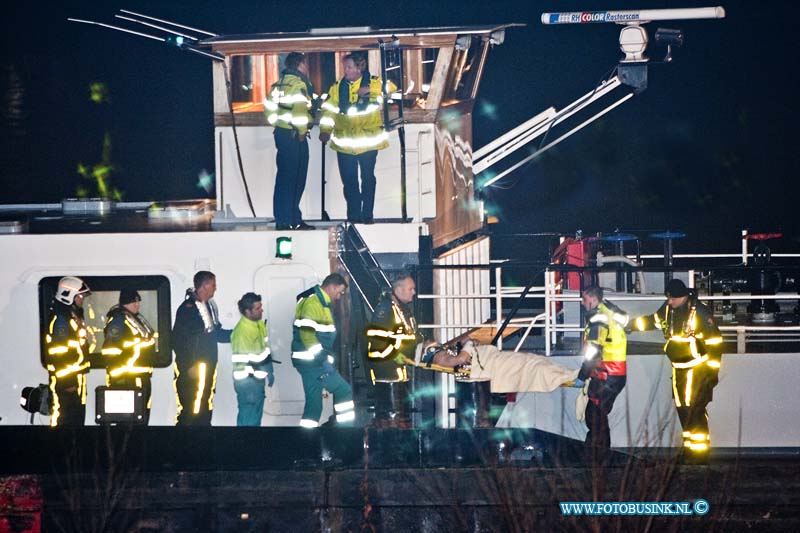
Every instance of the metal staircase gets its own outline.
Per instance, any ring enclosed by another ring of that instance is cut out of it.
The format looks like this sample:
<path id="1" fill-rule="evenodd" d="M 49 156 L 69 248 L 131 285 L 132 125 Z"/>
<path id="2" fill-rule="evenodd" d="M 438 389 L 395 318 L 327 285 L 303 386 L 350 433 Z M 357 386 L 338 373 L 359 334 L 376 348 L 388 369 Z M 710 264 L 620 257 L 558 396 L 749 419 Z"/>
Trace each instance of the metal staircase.
<path id="1" fill-rule="evenodd" d="M 339 259 L 352 280 L 352 284 L 357 290 L 368 309 L 372 313 L 382 294 L 391 292 L 391 285 L 385 273 L 369 249 L 362 236 L 353 224 L 346 223 L 341 226 L 340 239 Z"/>

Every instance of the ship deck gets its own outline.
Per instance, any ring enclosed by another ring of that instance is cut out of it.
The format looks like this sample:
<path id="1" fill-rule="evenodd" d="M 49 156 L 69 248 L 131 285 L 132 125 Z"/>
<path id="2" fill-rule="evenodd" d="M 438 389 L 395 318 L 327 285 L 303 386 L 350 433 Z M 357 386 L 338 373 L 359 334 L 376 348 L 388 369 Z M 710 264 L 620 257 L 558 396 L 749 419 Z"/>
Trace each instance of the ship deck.
<path id="1" fill-rule="evenodd" d="M 226 216 L 215 211 L 215 202 L 208 200 L 188 200 L 168 202 L 132 202 L 115 204 L 112 208 L 89 204 L 84 210 L 81 204 L 69 207 L 67 211 L 59 204 L 0 205 L 0 234 L 65 234 L 120 233 L 185 232 L 229 231 L 256 231 L 275 230 L 275 225 L 272 218 Z M 312 221 L 308 223 L 318 230 L 327 230 L 343 222 L 343 220 Z M 400 218 L 394 219 L 377 219 L 376 223 L 402 223 Z"/>

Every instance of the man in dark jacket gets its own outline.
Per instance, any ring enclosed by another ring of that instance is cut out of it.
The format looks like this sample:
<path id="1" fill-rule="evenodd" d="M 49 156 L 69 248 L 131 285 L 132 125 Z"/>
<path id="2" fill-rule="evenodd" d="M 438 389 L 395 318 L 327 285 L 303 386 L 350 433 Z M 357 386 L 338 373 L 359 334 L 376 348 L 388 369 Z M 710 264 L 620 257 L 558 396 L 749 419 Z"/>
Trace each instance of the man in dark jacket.
<path id="1" fill-rule="evenodd" d="M 104 333 L 104 343 L 101 352 L 106 365 L 107 385 L 111 387 L 137 389 L 142 392 L 144 405 L 143 423 L 147 424 L 150 412 L 151 382 L 153 368 L 146 364 L 154 349 L 155 341 L 155 330 L 139 312 L 142 299 L 136 290 L 126 288 L 120 291 L 119 303 L 108 311 Z"/>
<path id="2" fill-rule="evenodd" d="M 198 271 L 194 277 L 194 289 L 187 290 L 186 299 L 177 312 L 172 334 L 173 349 L 175 353 L 175 374 L 178 408 L 177 425 L 191 425 L 210 426 L 213 409 L 213 398 L 216 381 L 218 354 L 217 343 L 230 341 L 230 330 L 223 329 L 219 321 L 218 309 L 212 299 L 217 289 L 215 274 L 207 271 Z"/>
<path id="3" fill-rule="evenodd" d="M 52 312 L 45 336 L 45 350 L 43 361 L 48 371 L 52 404 L 50 422 L 50 426 L 83 426 L 85 422 L 86 378 L 90 364 L 88 360 L 91 350 L 90 333 L 84 322 L 83 305 L 85 297 L 90 293 L 90 288 L 79 278 L 70 276 L 62 278 L 59 282 L 52 306 Z"/>
<path id="4" fill-rule="evenodd" d="M 633 328 L 640 331 L 660 328 L 666 340 L 665 351 L 672 365 L 672 388 L 674 400 L 682 428 L 684 448 L 690 455 L 702 461 L 707 457 L 710 445 L 706 405 L 713 400 L 713 390 L 717 383 L 721 360 L 722 335 L 714 322 L 711 311 L 697 299 L 695 289 L 688 289 L 682 281 L 675 279 L 669 282 L 665 290 L 666 301 L 654 314 L 640 317 L 633 321 Z"/>
<path id="5" fill-rule="evenodd" d="M 411 308 L 416 289 L 415 281 L 409 274 L 403 274 L 392 283 L 392 293 L 384 296 L 375 308 L 371 323 L 366 332 L 368 343 L 368 365 L 371 379 L 374 385 L 375 407 L 375 425 L 406 428 L 410 427 L 410 419 L 408 413 L 408 396 L 407 383 L 409 379 L 405 360 L 414 360 L 416 347 L 421 338 Z"/>

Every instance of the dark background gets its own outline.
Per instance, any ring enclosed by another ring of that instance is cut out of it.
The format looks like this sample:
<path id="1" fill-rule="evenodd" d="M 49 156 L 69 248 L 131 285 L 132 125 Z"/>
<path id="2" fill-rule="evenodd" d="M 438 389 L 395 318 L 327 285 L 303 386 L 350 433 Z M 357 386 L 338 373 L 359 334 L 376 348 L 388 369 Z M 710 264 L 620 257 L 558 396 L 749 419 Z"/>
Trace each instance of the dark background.
<path id="1" fill-rule="evenodd" d="M 16 7 L 5 19 L 0 77 L 2 116 L 0 124 L 0 203 L 51 203 L 73 195 L 84 180 L 76 173 L 78 163 L 93 164 L 100 160 L 103 135 L 108 132 L 112 142 L 113 184 L 123 191 L 126 202 L 215 196 L 198 185 L 200 173 L 214 170 L 211 70 L 210 60 L 131 35 L 65 21 L 70 16 L 132 27 L 112 17 L 120 7 L 222 34 L 287 31 L 334 26 L 413 27 L 521 22 L 528 26 L 508 30 L 505 43 L 490 52 L 474 113 L 474 146 L 480 146 L 551 105 L 559 109 L 593 88 L 621 56 L 617 42 L 619 27 L 611 24 L 544 26 L 539 22 L 540 12 L 707 6 L 714 2 L 613 1 L 494 2 L 453 1 L 359 2 L 227 2 L 181 1 L 109 3 L 96 1 L 28 4 Z M 646 28 L 667 27 L 684 29 L 685 41 L 672 64 L 651 66 L 649 89 L 486 192 L 487 209 L 500 217 L 499 232 L 571 232 L 681 230 L 690 236 L 680 244 L 737 251 L 740 230 L 785 232 L 774 248 L 796 248 L 795 177 L 798 146 L 791 132 L 797 121 L 796 31 L 800 10 L 794 3 L 774 1 L 724 3 L 727 19 L 652 23 Z M 89 101 L 89 84 L 105 82 L 111 100 L 102 106 Z M 660 60 L 660 53 L 651 45 L 649 56 Z"/>

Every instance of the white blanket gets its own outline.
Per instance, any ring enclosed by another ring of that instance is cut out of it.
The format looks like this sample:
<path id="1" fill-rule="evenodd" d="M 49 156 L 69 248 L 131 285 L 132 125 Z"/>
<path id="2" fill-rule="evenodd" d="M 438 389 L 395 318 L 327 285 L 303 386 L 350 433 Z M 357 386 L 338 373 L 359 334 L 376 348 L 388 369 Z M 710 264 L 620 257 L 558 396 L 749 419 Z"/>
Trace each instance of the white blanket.
<path id="1" fill-rule="evenodd" d="M 463 381 L 483 381 L 490 380 L 491 393 L 526 392 L 551 392 L 564 383 L 575 380 L 579 370 L 565 367 L 552 362 L 548 357 L 524 352 L 502 351 L 491 345 L 473 346 L 464 347 L 472 353 L 472 358 L 470 378 Z"/>

